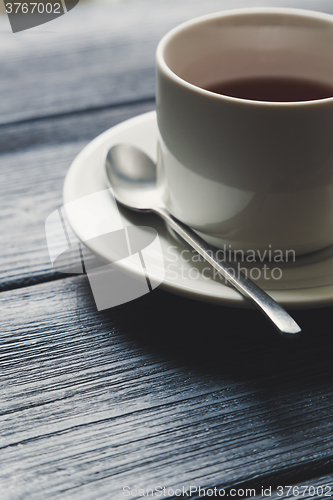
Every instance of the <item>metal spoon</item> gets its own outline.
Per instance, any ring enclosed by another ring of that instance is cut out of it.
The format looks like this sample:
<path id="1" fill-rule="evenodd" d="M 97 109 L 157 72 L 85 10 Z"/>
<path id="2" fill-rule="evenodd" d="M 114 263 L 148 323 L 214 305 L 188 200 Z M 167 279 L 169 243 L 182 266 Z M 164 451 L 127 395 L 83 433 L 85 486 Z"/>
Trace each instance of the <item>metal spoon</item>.
<path id="1" fill-rule="evenodd" d="M 112 190 L 117 201 L 127 208 L 144 212 L 154 212 L 161 216 L 174 231 L 179 235 L 204 258 L 243 295 L 254 303 L 268 318 L 282 335 L 288 338 L 294 338 L 301 330 L 299 326 L 285 310 L 265 292 L 230 263 L 217 259 L 215 249 L 209 245 L 189 227 L 170 214 L 164 205 L 157 188 L 156 179 L 156 166 L 153 162 L 144 152 L 129 144 L 120 144 L 111 148 L 108 152 L 106 159 L 105 167 L 107 184 Z"/>

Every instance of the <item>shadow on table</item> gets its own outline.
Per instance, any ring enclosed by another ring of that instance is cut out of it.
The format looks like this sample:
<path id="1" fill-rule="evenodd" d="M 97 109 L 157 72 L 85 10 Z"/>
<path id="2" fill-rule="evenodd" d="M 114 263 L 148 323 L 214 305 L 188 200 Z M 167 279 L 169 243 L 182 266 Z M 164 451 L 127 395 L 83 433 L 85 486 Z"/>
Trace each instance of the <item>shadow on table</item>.
<path id="1" fill-rule="evenodd" d="M 170 358 L 201 372 L 241 379 L 262 379 L 263 384 L 268 377 L 280 377 L 292 384 L 299 377 L 311 378 L 313 384 L 316 379 L 320 383 L 331 383 L 333 379 L 332 351 L 333 351 L 332 307 L 292 311 L 292 315 L 302 328 L 302 333 L 299 339 L 288 340 L 281 337 L 262 314 L 256 310 L 240 309 L 202 303 L 176 296 L 156 289 L 154 292 L 122 307 L 131 309 L 130 315 L 131 319 L 135 318 L 135 332 L 126 334 L 133 336 L 133 340 L 164 358 Z"/>

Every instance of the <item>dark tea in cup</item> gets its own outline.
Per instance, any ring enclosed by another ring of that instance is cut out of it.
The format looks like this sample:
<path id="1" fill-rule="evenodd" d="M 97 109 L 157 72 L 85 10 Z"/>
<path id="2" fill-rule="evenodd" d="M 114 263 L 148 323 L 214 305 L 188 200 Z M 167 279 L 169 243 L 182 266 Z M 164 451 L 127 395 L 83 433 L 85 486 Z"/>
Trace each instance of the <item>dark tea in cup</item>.
<path id="1" fill-rule="evenodd" d="M 299 78 L 281 77 L 251 77 L 218 82 L 204 87 L 206 90 L 226 96 L 250 100 L 272 102 L 293 102 L 318 100 L 333 97 L 333 86 L 317 81 Z"/>

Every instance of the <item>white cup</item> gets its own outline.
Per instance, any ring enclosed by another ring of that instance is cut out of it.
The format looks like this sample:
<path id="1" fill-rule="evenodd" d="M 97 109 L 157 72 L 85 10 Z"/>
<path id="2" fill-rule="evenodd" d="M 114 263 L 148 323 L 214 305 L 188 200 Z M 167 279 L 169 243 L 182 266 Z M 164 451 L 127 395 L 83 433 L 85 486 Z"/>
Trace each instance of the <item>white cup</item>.
<path id="1" fill-rule="evenodd" d="M 333 97 L 316 100 L 289 102 L 271 102 L 250 100 L 218 94 L 204 89 L 207 85 L 217 82 L 256 77 L 283 77 L 310 80 L 333 86 L 333 15 L 294 9 L 270 8 L 257 8 L 227 11 L 195 19 L 172 30 L 161 41 L 157 49 L 157 115 L 159 132 L 158 149 L 158 180 L 166 205 L 172 214 L 193 228 L 210 243 L 218 247 L 259 251 L 267 249 L 292 250 L 297 254 L 311 252 L 333 244 Z"/>

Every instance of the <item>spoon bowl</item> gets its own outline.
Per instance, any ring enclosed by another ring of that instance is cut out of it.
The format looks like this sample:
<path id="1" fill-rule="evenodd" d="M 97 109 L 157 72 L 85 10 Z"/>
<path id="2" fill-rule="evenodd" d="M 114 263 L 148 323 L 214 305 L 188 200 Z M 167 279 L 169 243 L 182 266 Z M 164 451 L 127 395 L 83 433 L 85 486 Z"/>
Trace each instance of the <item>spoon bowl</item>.
<path id="1" fill-rule="evenodd" d="M 153 161 L 142 151 L 129 144 L 121 144 L 113 147 L 108 151 L 105 164 L 106 180 L 108 187 L 113 191 L 114 195 L 118 202 L 134 210 L 145 211 L 152 211 L 152 207 L 162 207 L 161 197 L 157 187 L 156 171 L 156 167 Z"/>

